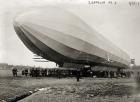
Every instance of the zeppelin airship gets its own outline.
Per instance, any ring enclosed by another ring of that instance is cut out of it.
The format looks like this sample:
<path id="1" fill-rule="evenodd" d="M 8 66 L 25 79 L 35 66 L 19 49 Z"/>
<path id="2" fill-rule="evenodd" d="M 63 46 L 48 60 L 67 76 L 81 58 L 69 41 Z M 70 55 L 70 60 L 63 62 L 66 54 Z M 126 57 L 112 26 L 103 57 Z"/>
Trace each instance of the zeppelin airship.
<path id="1" fill-rule="evenodd" d="M 92 66 L 96 65 L 109 66 L 124 68 L 128 67 L 130 62 L 130 58 L 129 55 L 115 45 L 104 37 L 93 28 L 89 25 L 77 15 L 67 10 L 66 10 L 59 8 L 54 7 L 50 7 L 48 8 L 40 8 L 24 12 L 15 17 L 14 21 L 13 22 L 14 28 L 18 36 L 27 48 L 34 53 L 50 61 L 52 61 L 59 65 L 61 67 L 62 67 L 68 63 L 71 64 L 87 65 Z"/>

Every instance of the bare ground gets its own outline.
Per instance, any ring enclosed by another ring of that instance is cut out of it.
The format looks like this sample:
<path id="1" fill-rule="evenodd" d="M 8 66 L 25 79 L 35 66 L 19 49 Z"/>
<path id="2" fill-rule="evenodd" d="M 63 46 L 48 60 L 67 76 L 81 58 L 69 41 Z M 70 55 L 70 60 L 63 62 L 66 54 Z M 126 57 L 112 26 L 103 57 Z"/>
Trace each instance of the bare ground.
<path id="1" fill-rule="evenodd" d="M 135 92 L 137 88 L 137 87 L 134 80 L 132 79 L 125 78 L 121 79 L 111 78 L 113 79 L 105 78 L 84 78 L 80 79 L 80 82 L 76 82 L 76 79 L 74 78 L 64 78 L 60 79 L 54 78 L 38 78 L 24 77 L 18 76 L 20 77 L 12 77 L 11 73 L 7 76 L 3 75 L 4 76 L 0 76 L 0 99 L 8 101 L 14 97 L 28 92 L 36 89 L 45 88 L 41 90 L 43 91 L 39 91 L 26 98 L 22 100 L 19 101 L 22 102 L 140 102 L 140 100 L 136 99 L 135 98 Z"/>

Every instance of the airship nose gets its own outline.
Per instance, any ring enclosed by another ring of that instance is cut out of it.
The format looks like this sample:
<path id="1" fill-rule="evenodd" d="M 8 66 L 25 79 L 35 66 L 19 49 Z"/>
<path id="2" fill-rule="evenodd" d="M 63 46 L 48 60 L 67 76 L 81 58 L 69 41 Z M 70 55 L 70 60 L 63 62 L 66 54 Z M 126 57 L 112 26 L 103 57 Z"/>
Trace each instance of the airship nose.
<path id="1" fill-rule="evenodd" d="M 20 14 L 14 18 L 13 21 L 14 26 L 18 26 L 18 27 L 22 25 L 22 23 L 23 25 L 26 20 L 26 16 L 22 15 L 24 14 Z"/>
<path id="2" fill-rule="evenodd" d="M 30 27 L 32 26 L 28 25 L 28 23 L 30 20 L 30 18 L 28 17 L 32 16 L 28 13 L 22 13 L 18 15 L 13 19 L 13 25 L 15 30 L 17 34 L 20 38 L 23 36 L 29 36 L 29 34 L 25 31 L 28 31 L 27 27 L 26 29 L 27 26 Z"/>

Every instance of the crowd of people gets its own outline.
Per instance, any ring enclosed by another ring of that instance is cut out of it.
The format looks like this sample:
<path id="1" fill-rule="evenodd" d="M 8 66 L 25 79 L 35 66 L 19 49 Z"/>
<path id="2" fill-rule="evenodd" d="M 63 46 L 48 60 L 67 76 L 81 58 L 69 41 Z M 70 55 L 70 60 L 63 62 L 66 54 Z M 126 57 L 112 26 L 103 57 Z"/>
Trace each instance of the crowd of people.
<path id="1" fill-rule="evenodd" d="M 59 79 L 63 77 L 63 78 L 66 77 L 75 77 L 76 75 L 77 81 L 79 81 L 81 74 L 80 76 L 80 71 L 78 70 L 70 70 L 64 69 L 66 70 L 62 69 L 64 70 L 56 68 L 54 69 L 50 69 L 36 68 L 32 68 L 28 69 L 26 68 L 22 70 L 21 73 L 23 76 L 39 77 L 58 77 Z M 14 77 L 17 76 L 18 71 L 17 68 L 13 68 L 12 71 Z"/>
<path id="2" fill-rule="evenodd" d="M 101 71 L 103 70 L 97 71 L 91 70 L 86 68 L 80 69 L 68 69 L 64 68 L 66 69 L 57 68 L 49 69 L 45 68 L 47 69 L 43 68 L 32 68 L 28 69 L 26 68 L 22 70 L 22 75 L 34 77 L 58 77 L 58 78 L 65 77 L 76 77 L 74 76 L 83 77 L 94 77 L 103 78 L 101 77 L 106 78 L 122 77 L 132 77 L 130 76 L 134 73 L 132 72 L 126 71 L 128 72 L 120 71 L 121 72 L 113 71 Z M 17 76 L 17 72 L 18 72 L 17 68 L 13 68 L 12 73 L 13 71 L 13 76 Z"/>
<path id="3" fill-rule="evenodd" d="M 52 77 L 58 77 L 58 78 L 62 77 L 66 77 L 71 76 L 71 77 L 76 75 L 77 71 L 78 70 L 64 70 L 56 68 L 57 69 L 50 69 L 36 68 L 32 68 L 30 69 L 26 69 L 22 70 L 22 75 L 34 77 L 47 77 L 45 76 Z"/>

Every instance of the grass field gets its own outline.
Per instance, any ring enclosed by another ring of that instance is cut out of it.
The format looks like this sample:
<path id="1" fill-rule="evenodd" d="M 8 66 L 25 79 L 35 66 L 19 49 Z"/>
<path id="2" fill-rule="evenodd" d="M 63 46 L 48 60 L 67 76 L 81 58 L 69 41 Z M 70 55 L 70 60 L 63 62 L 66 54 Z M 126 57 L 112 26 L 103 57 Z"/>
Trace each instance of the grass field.
<path id="1" fill-rule="evenodd" d="M 24 77 L 19 75 L 21 74 L 18 74 L 18 77 L 12 77 L 12 74 L 10 70 L 0 70 L 0 99 L 8 101 L 17 96 L 34 90 L 38 88 L 48 88 L 46 91 L 41 93 L 41 95 L 37 94 L 33 101 L 33 99 L 29 97 L 26 101 L 28 102 L 32 101 L 35 102 L 47 102 L 42 100 L 46 100 L 47 97 L 48 102 L 91 102 L 95 101 L 93 102 L 133 102 L 134 98 L 135 97 L 133 97 L 135 93 L 136 87 L 135 81 L 132 79 L 118 79 L 112 78 L 114 79 L 102 78 L 84 78 L 80 79 L 80 82 L 76 82 L 76 79 L 74 78 L 64 78 L 60 79 L 54 78 L 38 78 Z M 25 100 L 22 101 L 25 102 Z"/>

